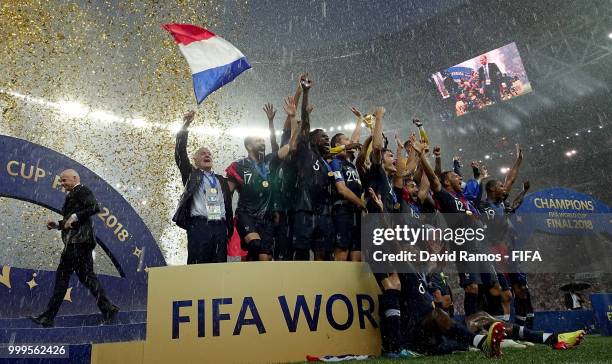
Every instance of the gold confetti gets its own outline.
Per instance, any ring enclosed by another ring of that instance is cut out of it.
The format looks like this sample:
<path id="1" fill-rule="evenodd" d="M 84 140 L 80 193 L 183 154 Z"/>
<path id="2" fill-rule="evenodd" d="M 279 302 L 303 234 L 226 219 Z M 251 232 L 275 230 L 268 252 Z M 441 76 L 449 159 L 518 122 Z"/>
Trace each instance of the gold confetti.
<path id="1" fill-rule="evenodd" d="M 63 300 L 67 301 L 72 302 L 71 294 L 72 290 L 72 287 L 69 287 L 67 290 Z"/>
<path id="2" fill-rule="evenodd" d="M 0 29 L 11 36 L 0 37 L 0 89 L 13 91 L 48 102 L 30 102 L 0 93 L 0 133 L 17 137 L 45 146 L 68 156 L 92 170 L 116 188 L 139 213 L 157 241 L 168 262 L 182 262 L 186 251 L 186 234 L 172 223 L 171 218 L 182 190 L 179 174 L 174 161 L 175 135 L 167 129 L 179 121 L 187 110 L 196 108 L 198 115 L 193 127 L 213 127 L 226 131 L 240 115 L 239 110 L 231 109 L 220 110 L 217 101 L 220 96 L 212 95 L 200 106 L 195 105 L 190 71 L 177 46 L 161 25 L 168 22 L 192 23 L 215 30 L 223 13 L 223 2 L 187 0 L 175 2 L 137 1 L 71 3 L 47 0 L 26 0 L 0 2 Z M 44 228 L 45 220 L 56 215 L 46 209 L 26 203 L 0 198 L 0 212 L 10 220 L 0 223 L 1 231 L 30 231 L 31 235 L 16 233 L 4 241 L 4 246 L 9 247 L 4 259 L 11 259 L 11 265 L 43 269 L 55 269 L 62 248 L 58 237 Z M 216 156 L 216 170 L 220 171 L 236 156 L 237 146 L 230 144 L 230 135 L 215 136 L 191 133 L 188 152 L 207 144 Z M 59 102 L 76 102 L 87 107 L 87 117 L 72 117 L 49 105 Z M 96 268 L 101 273 L 119 275 L 110 260 L 97 247 Z M 119 120 L 112 121 L 92 117 L 102 111 L 122 118 L 143 119 L 148 123 L 139 126 Z M 125 244 L 135 244 L 139 237 L 134 237 Z M 4 224 L 19 224 L 13 230 Z"/>
<path id="3" fill-rule="evenodd" d="M 35 273 L 32 274 L 32 278 L 31 280 L 26 282 L 30 289 L 31 290 L 38 285 L 35 280 L 35 277 L 38 275 Z"/>

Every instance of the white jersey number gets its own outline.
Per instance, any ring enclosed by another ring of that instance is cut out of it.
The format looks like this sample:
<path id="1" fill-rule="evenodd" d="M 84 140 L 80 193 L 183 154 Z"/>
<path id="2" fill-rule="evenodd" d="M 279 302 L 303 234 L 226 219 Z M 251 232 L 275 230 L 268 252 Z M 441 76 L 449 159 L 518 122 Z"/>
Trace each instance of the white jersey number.
<path id="1" fill-rule="evenodd" d="M 352 182 L 354 181 L 360 184 L 361 184 L 359 177 L 356 171 L 351 169 L 349 169 L 346 171 L 347 175 L 347 182 Z"/>
<path id="2" fill-rule="evenodd" d="M 425 294 L 425 289 L 422 282 L 419 285 L 419 289 L 418 287 L 419 293 L 424 294 Z"/>

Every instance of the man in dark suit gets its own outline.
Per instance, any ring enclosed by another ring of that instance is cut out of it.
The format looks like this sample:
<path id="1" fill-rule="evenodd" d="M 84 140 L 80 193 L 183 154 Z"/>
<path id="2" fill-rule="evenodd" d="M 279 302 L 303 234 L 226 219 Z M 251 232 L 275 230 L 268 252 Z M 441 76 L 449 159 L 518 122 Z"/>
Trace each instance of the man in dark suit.
<path id="1" fill-rule="evenodd" d="M 572 290 L 568 292 L 567 292 L 564 297 L 565 303 L 566 308 L 569 310 L 582 310 L 584 309 L 584 305 L 586 301 L 580 292 L 574 291 L 576 290 Z"/>
<path id="2" fill-rule="evenodd" d="M 187 230 L 188 246 L 188 253 L 187 264 L 227 262 L 227 243 L 233 232 L 232 197 L 226 177 L 213 173 L 213 159 L 211 151 L 204 147 L 199 148 L 192 157 L 194 162 L 192 166 L 187 153 L 188 128 L 193 120 L 195 112 L 191 111 L 184 115 L 184 123 L 176 138 L 175 160 L 181 174 L 184 190 L 179 202 L 173 221 L 180 227 Z"/>
<path id="3" fill-rule="evenodd" d="M 100 211 L 96 200 L 91 190 L 80 184 L 80 177 L 76 171 L 69 169 L 60 173 L 60 182 L 63 188 L 68 192 L 62 210 L 63 219 L 59 221 L 48 220 L 46 228 L 61 230 L 62 239 L 64 247 L 56 273 L 54 291 L 45 312 L 36 317 L 30 317 L 34 322 L 45 327 L 53 327 L 54 319 L 59 309 L 67 291 L 71 274 L 75 271 L 81 283 L 89 289 L 92 295 L 96 298 L 97 304 L 103 315 L 103 323 L 110 323 L 120 309 L 111 303 L 93 270 L 93 259 L 92 252 L 96 244 L 94 234 L 91 217 Z"/>
<path id="4" fill-rule="evenodd" d="M 501 100 L 500 95 L 500 90 L 502 79 L 502 74 L 498 67 L 495 63 L 489 63 L 486 55 L 482 55 L 480 58 L 480 62 L 481 66 L 478 71 L 479 77 L 479 85 L 481 94 L 483 94 L 494 102 L 498 102 Z"/>

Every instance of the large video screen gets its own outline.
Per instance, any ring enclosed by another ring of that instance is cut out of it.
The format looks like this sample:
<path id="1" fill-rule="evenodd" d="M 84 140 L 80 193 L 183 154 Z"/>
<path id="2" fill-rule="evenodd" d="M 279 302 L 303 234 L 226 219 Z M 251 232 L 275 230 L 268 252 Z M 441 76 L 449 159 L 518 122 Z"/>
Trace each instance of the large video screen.
<path id="1" fill-rule="evenodd" d="M 442 99 L 449 112 L 459 116 L 475 110 L 482 109 L 496 103 L 504 101 L 529 93 L 532 89 L 515 43 L 514 42 L 490 51 L 438 72 L 431 76 Z"/>

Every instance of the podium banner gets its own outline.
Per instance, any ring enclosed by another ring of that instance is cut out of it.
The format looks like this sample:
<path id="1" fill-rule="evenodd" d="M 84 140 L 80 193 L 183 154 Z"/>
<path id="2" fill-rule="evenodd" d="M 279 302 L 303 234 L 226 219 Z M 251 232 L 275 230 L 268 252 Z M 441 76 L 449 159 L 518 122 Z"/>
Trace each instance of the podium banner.
<path id="1" fill-rule="evenodd" d="M 591 303 L 595 320 L 602 336 L 612 336 L 612 293 L 597 292 L 590 295 Z"/>
<path id="2" fill-rule="evenodd" d="M 379 355 L 381 343 L 378 325 L 378 295 L 380 291 L 373 275 L 363 263 L 341 262 L 255 262 L 251 263 L 226 263 L 150 268 L 149 273 L 147 324 L 147 337 L 144 350 L 144 363 L 191 362 L 260 363 L 305 361 L 307 355 L 332 355 L 355 354 Z"/>

